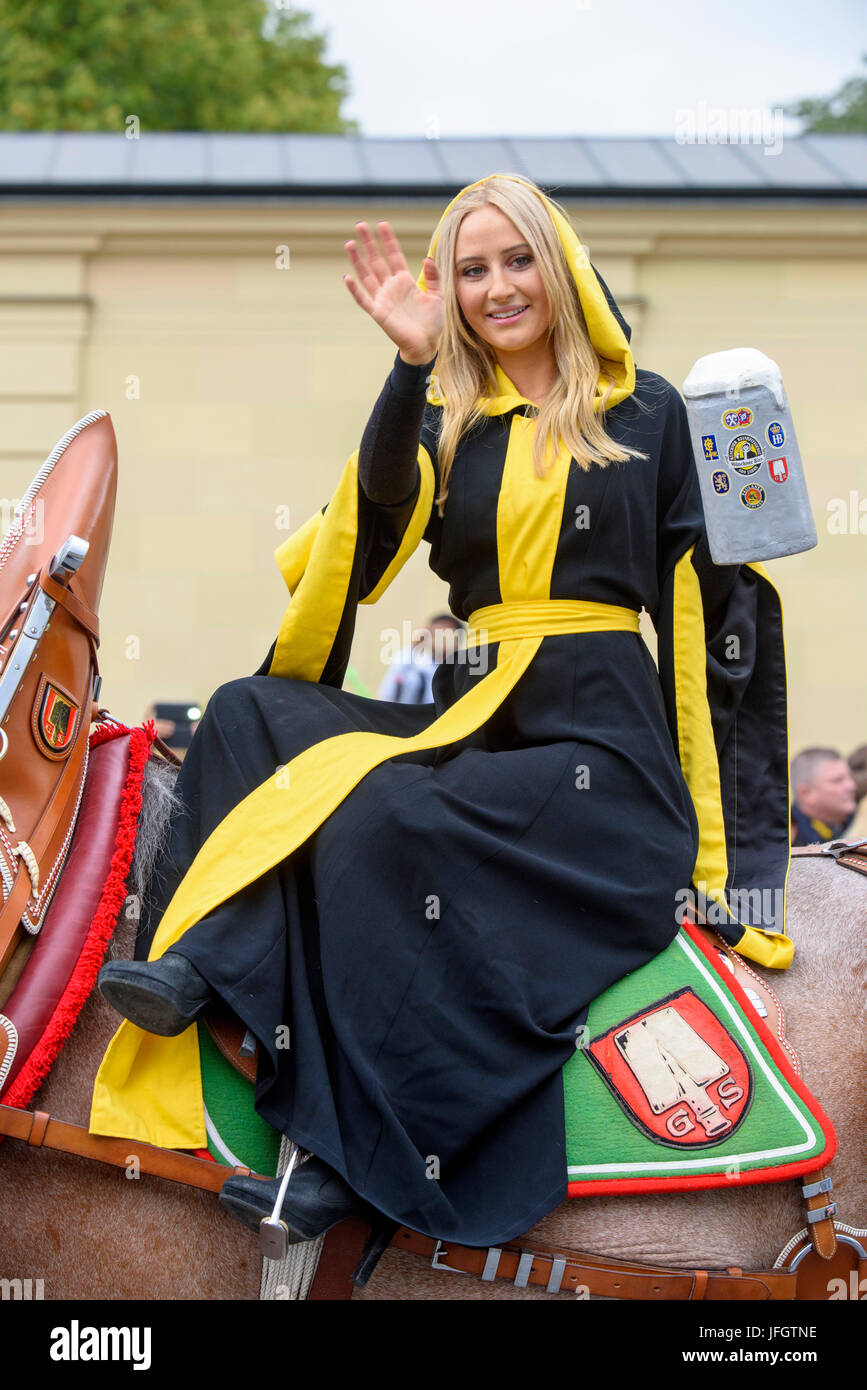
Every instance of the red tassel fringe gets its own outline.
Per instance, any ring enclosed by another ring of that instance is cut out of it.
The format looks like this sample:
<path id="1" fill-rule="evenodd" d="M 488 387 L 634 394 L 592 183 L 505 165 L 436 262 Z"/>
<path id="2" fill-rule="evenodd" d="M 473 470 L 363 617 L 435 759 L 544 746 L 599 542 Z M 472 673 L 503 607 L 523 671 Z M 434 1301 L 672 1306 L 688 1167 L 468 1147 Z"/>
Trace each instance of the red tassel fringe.
<path id="1" fill-rule="evenodd" d="M 26 1105 L 46 1078 L 51 1066 L 68 1037 L 84 1004 L 92 991 L 127 895 L 126 886 L 133 855 L 137 824 L 142 804 L 142 785 L 144 770 L 156 732 L 153 720 L 147 720 L 141 728 L 130 728 L 124 724 L 101 723 L 89 735 L 89 748 L 125 734 L 129 735 L 130 751 L 128 772 L 121 800 L 118 828 L 110 868 L 90 930 L 70 979 L 39 1043 L 19 1072 L 3 1099 L 4 1104 L 20 1108 Z"/>

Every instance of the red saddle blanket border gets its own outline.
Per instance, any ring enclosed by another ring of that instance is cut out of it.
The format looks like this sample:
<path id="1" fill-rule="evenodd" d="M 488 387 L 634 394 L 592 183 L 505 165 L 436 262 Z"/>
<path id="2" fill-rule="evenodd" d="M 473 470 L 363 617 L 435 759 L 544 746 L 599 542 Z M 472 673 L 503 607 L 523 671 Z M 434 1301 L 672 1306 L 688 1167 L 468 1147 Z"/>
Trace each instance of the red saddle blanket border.
<path id="1" fill-rule="evenodd" d="M 793 1069 L 790 1061 L 736 979 L 715 959 L 716 951 L 701 934 L 696 924 L 686 917 L 683 927 L 692 943 L 696 946 L 713 970 L 715 975 L 743 1010 L 787 1082 L 805 1104 L 821 1130 L 826 1142 L 825 1148 L 816 1156 L 773 1167 L 743 1171 L 737 1182 L 746 1185 L 784 1181 L 827 1166 L 837 1150 L 837 1138 L 832 1123 L 816 1099 Z M 573 1180 L 568 1183 L 568 1196 L 576 1198 L 585 1196 L 643 1194 L 707 1189 L 732 1185 L 731 1180 L 718 1173 L 701 1175 L 627 1179 Z"/>
<path id="2" fill-rule="evenodd" d="M 138 820 L 142 804 L 142 786 L 144 771 L 156 733 L 154 722 L 148 719 L 142 727 L 130 727 L 120 723 L 101 723 L 89 734 L 89 749 L 109 740 L 124 736 L 129 737 L 129 761 L 120 804 L 120 812 L 110 866 L 90 928 L 71 974 L 41 1037 L 2 1096 L 3 1104 L 20 1108 L 26 1106 L 46 1078 L 53 1063 L 70 1034 L 83 1006 L 93 989 L 127 895 L 127 880 L 132 861 Z"/>

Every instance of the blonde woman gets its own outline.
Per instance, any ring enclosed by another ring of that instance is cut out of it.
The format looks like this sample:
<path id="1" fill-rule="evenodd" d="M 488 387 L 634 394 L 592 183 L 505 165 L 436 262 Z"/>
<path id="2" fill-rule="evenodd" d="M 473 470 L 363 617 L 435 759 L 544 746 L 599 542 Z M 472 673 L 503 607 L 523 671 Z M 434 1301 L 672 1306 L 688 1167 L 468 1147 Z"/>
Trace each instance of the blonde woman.
<path id="1" fill-rule="evenodd" d="M 361 224 L 348 244 L 348 292 L 397 347 L 395 364 L 337 492 L 291 553 L 301 579 L 280 636 L 256 676 L 221 686 L 209 704 L 177 782 L 188 813 L 173 823 L 171 849 L 145 947 L 166 908 L 149 960 L 105 968 L 103 990 L 129 1019 L 169 1041 L 221 996 L 259 1040 L 257 1110 L 312 1155 L 290 1178 L 281 1212 L 293 1239 L 314 1236 L 344 1217 L 361 1214 L 471 1246 L 498 1245 L 522 1233 L 567 1195 L 561 1068 L 573 1053 L 593 997 L 664 949 L 678 929 L 678 906 L 691 883 L 776 885 L 786 876 L 788 833 L 785 673 L 777 595 L 755 569 L 711 565 L 684 406 L 671 384 L 633 365 L 627 325 L 562 210 L 529 181 L 507 173 L 468 186 L 446 207 L 417 281 L 388 222 Z M 437 669 L 431 706 L 395 706 L 341 691 L 357 602 L 376 595 L 423 538 L 435 572 L 450 584 L 450 610 L 469 625 L 470 649 Z M 141 1112 L 160 1089 L 155 1053 L 120 1031 L 98 1080 L 91 1126 L 102 1132 L 144 1132 Z M 731 921 L 720 928 L 743 952 L 768 964 L 787 964 L 783 924 Z M 223 1186 L 223 1204 L 252 1227 L 269 1214 L 279 1185 L 235 1177 Z M 190 1141 L 199 1131 L 150 1116 L 146 1133 L 160 1142 Z M 642 606 L 659 632 L 659 671 L 638 631 Z M 321 652 L 314 667 L 299 664 L 300 633 Z M 288 774 L 288 795 L 273 784 L 275 767 Z M 279 1027 L 291 1029 L 291 1048 L 277 1045 Z M 222 880 L 216 905 L 207 875 Z"/>

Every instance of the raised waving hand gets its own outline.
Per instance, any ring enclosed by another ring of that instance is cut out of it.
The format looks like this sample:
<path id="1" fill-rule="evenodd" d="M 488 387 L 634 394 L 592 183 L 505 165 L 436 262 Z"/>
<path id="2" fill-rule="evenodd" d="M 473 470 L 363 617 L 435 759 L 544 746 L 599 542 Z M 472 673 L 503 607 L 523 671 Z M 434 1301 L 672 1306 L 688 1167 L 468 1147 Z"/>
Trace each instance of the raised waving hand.
<path id="1" fill-rule="evenodd" d="M 445 312 L 440 278 L 434 260 L 427 256 L 423 262 L 427 293 L 420 290 L 408 266 L 397 238 L 389 223 L 383 220 L 377 224 L 383 248 L 382 252 L 367 222 L 356 223 L 362 247 L 352 240 L 344 244 L 357 276 L 344 275 L 344 282 L 355 300 L 374 320 L 398 347 L 403 360 L 420 365 L 428 362 L 435 356 L 443 329 Z"/>

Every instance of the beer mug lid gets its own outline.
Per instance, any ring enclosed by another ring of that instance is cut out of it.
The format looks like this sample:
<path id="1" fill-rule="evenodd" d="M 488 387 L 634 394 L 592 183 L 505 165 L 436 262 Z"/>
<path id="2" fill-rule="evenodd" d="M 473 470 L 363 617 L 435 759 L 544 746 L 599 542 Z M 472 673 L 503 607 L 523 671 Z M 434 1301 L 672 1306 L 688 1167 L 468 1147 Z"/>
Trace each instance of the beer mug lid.
<path id="1" fill-rule="evenodd" d="M 683 384 L 682 393 L 684 397 L 693 399 L 716 394 L 731 394 L 751 387 L 765 387 L 773 396 L 778 406 L 783 409 L 786 403 L 780 368 L 776 362 L 755 348 L 737 348 L 706 355 L 697 360 Z"/>

